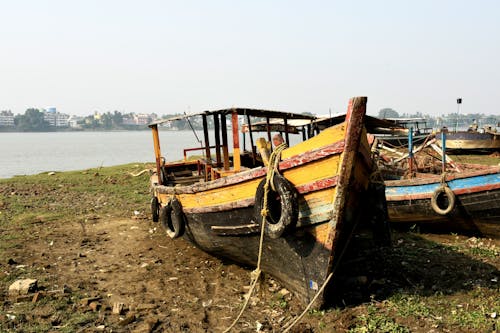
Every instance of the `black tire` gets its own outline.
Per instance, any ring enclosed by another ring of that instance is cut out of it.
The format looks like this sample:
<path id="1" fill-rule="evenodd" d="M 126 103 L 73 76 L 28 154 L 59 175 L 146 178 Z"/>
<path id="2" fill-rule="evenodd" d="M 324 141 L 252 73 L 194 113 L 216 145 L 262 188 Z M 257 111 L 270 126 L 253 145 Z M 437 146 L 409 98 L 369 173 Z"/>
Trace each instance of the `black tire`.
<path id="1" fill-rule="evenodd" d="M 169 222 L 171 218 L 171 210 L 172 210 L 170 202 L 168 204 L 160 208 L 159 213 L 159 221 L 162 227 L 166 230 L 168 229 L 168 227 L 171 222 Z"/>
<path id="2" fill-rule="evenodd" d="M 298 219 L 298 195 L 292 184 L 285 178 L 279 174 L 275 174 L 272 180 L 276 192 L 269 185 L 268 202 L 267 208 L 268 214 L 266 217 L 265 232 L 269 237 L 275 239 L 280 237 L 286 232 L 295 227 Z M 263 179 L 258 185 L 255 198 L 255 216 L 260 225 L 262 218 L 261 212 L 264 207 L 264 188 L 266 179 Z"/>
<path id="3" fill-rule="evenodd" d="M 160 209 L 160 221 L 168 236 L 173 239 L 180 237 L 184 234 L 185 228 L 185 217 L 180 203 L 175 197 L 169 204 L 165 206 Z"/>
<path id="4" fill-rule="evenodd" d="M 431 206 L 436 213 L 442 215 L 446 215 L 450 213 L 453 209 L 455 205 L 456 198 L 452 190 L 447 186 L 441 186 L 435 190 L 432 196 L 431 201 Z M 447 205 L 445 208 L 441 208 L 439 205 L 438 201 L 441 194 L 445 195 L 447 199 Z"/>
<path id="5" fill-rule="evenodd" d="M 152 221 L 154 222 L 158 222 L 159 220 L 160 207 L 159 202 L 157 197 L 153 197 L 151 200 L 151 205 Z"/>

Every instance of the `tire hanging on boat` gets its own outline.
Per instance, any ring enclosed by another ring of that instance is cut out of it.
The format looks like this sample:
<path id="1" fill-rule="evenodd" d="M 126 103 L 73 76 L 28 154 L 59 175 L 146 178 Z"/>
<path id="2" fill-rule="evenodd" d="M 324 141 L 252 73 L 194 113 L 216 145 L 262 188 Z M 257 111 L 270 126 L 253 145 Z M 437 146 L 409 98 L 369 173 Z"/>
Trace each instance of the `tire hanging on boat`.
<path id="1" fill-rule="evenodd" d="M 151 200 L 151 205 L 152 221 L 154 222 L 158 222 L 159 220 L 160 207 L 159 203 L 158 198 L 154 196 Z"/>
<path id="2" fill-rule="evenodd" d="M 446 215 L 450 213 L 453 209 L 455 205 L 456 198 L 453 192 L 448 186 L 444 185 L 437 188 L 434 192 L 431 198 L 431 206 L 436 213 L 442 215 Z M 441 208 L 438 203 L 438 199 L 443 192 L 446 197 L 447 197 L 448 204 L 445 208 Z"/>
<path id="3" fill-rule="evenodd" d="M 164 227 L 168 236 L 173 239 L 180 237 L 184 234 L 185 228 L 185 217 L 183 212 L 182 207 L 178 199 L 174 198 L 165 206 L 160 209 L 160 214 L 159 218 L 163 227 Z"/>
<path id="4" fill-rule="evenodd" d="M 271 180 L 273 186 L 269 185 L 267 201 L 267 207 L 264 207 L 264 187 L 267 179 L 263 179 L 258 185 L 255 198 L 255 215 L 260 224 L 263 221 L 261 213 L 263 209 L 267 210 L 265 229 L 265 234 L 274 239 L 281 237 L 286 232 L 293 228 L 296 224 L 298 219 L 298 196 L 296 190 L 290 182 L 280 174 L 276 173 Z"/>

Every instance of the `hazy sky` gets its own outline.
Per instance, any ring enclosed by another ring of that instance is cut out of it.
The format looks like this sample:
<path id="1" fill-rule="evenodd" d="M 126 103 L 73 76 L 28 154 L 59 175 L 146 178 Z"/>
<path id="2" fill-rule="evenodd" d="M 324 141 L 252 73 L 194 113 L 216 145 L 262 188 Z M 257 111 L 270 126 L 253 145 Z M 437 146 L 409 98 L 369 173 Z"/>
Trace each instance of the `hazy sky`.
<path id="1" fill-rule="evenodd" d="M 296 112 L 306 111 L 321 114 L 344 111 L 350 96 L 368 96 L 368 113 L 376 115 L 381 108 L 390 107 L 401 113 L 447 114 L 457 111 L 456 97 L 463 97 L 460 113 L 500 114 L 500 0 L 448 1 L 444 0 L 392 1 L 126 1 L 103 0 L 98 1 L 0 0 L 0 110 L 10 109 L 15 113 L 22 113 L 29 107 L 56 107 L 59 111 L 71 114 L 87 115 L 95 110 L 161 114 L 212 109 L 235 106 L 265 108 Z"/>

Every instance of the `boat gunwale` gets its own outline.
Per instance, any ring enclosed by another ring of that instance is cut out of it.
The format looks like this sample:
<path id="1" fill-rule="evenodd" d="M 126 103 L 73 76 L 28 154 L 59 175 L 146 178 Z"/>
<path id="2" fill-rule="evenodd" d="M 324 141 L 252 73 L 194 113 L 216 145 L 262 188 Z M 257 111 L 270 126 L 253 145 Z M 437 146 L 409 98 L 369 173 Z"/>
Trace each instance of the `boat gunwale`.
<path id="1" fill-rule="evenodd" d="M 430 175 L 429 177 L 423 178 L 404 179 L 398 180 L 389 180 L 383 182 L 387 187 L 403 187 L 423 185 L 437 183 L 441 182 L 442 175 Z M 446 174 L 445 182 L 455 180 L 480 176 L 493 174 L 500 173 L 500 167 L 494 166 L 478 170 L 473 170 L 450 174 Z"/>

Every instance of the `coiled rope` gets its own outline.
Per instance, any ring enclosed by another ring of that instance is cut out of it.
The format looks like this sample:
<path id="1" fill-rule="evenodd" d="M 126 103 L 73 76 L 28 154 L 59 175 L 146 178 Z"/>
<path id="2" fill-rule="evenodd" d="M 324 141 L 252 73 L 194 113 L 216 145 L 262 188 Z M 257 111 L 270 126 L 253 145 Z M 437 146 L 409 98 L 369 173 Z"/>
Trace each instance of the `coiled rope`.
<path id="1" fill-rule="evenodd" d="M 229 332 L 236 324 L 247 307 L 248 303 L 258 281 L 261 274 L 261 268 L 260 270 L 261 262 L 266 218 L 269 213 L 268 208 L 268 198 L 269 186 L 271 183 L 271 188 L 275 190 L 272 180 L 276 172 L 279 172 L 278 167 L 282 151 L 287 148 L 287 144 L 283 143 L 275 148 L 270 157 L 266 177 L 266 181 L 264 187 L 263 209 L 261 211 L 262 218 L 260 236 L 258 256 L 257 266 L 255 270 L 251 272 L 252 283 L 248 292 L 245 296 L 245 300 L 243 306 L 235 320 L 233 322 L 224 332 L 225 333 Z"/>

